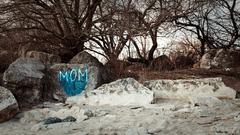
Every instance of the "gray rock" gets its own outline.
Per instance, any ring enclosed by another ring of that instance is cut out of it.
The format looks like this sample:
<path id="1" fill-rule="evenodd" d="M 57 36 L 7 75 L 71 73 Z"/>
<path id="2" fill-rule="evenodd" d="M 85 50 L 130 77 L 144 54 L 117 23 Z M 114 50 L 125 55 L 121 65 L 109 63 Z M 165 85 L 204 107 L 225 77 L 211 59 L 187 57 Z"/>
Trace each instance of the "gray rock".
<path id="1" fill-rule="evenodd" d="M 212 63 L 211 63 L 213 68 L 228 68 L 233 67 L 239 62 L 240 58 L 240 53 L 238 52 L 233 51 L 231 50 L 227 50 L 222 49 L 218 50 L 216 54 L 215 55 L 215 56 L 212 61 Z"/>
<path id="2" fill-rule="evenodd" d="M 48 91 L 45 96 L 49 98 L 53 98 L 59 101 L 66 101 L 64 100 L 68 97 L 67 96 L 64 92 L 63 88 L 60 85 L 59 79 L 58 76 L 60 71 L 66 71 L 72 69 L 81 69 L 81 71 L 84 71 L 85 67 L 86 66 L 87 66 L 88 74 L 88 82 L 86 86 L 85 91 L 90 91 L 98 87 L 102 84 L 104 83 L 102 76 L 103 73 L 101 68 L 94 66 L 93 66 L 86 64 L 65 64 L 61 63 L 63 64 L 54 64 L 54 65 L 50 67 L 49 71 L 47 84 L 48 90 Z"/>
<path id="3" fill-rule="evenodd" d="M 7 89 L 3 87 L 0 87 L 0 123 L 8 120 L 15 116 L 18 112 L 19 111 L 18 104 L 12 93 Z"/>
<path id="4" fill-rule="evenodd" d="M 94 113 L 90 110 L 85 110 L 84 115 L 86 115 L 88 117 L 94 117 Z"/>
<path id="5" fill-rule="evenodd" d="M 4 86 L 10 90 L 16 98 L 20 106 L 21 106 L 26 103 L 31 104 L 36 103 L 40 101 L 42 97 L 44 79 L 44 75 L 43 73 L 45 69 L 45 67 L 43 63 L 38 60 L 30 58 L 19 58 L 9 66 L 9 67 L 4 73 L 3 78 Z"/>
<path id="6" fill-rule="evenodd" d="M 75 122 L 76 120 L 77 119 L 72 116 L 69 116 L 67 117 L 63 119 L 62 118 L 62 122 Z"/>
<path id="7" fill-rule="evenodd" d="M 51 124 L 63 122 L 62 121 L 60 118 L 56 117 L 48 117 L 47 119 L 43 120 L 43 122 L 46 126 L 46 124 Z"/>
<path id="8" fill-rule="evenodd" d="M 100 67 L 104 66 L 103 65 L 102 63 L 98 61 L 99 60 L 87 52 L 85 51 L 82 52 L 78 53 L 77 55 L 72 58 L 69 62 L 71 64 L 86 64 L 95 66 Z"/>
<path id="9" fill-rule="evenodd" d="M 234 118 L 234 119 L 236 122 L 240 122 L 240 113 L 238 113 Z"/>
<path id="10" fill-rule="evenodd" d="M 240 53 L 236 51 L 230 50 L 221 49 L 217 50 L 211 50 L 205 54 L 203 56 L 200 61 L 200 68 L 208 69 L 217 68 L 228 68 L 236 66 L 238 66 L 238 62 L 240 59 Z"/>
<path id="11" fill-rule="evenodd" d="M 29 51 L 26 53 L 26 57 L 29 58 L 34 58 L 39 60 L 45 64 L 47 64 L 60 63 L 61 61 L 61 60 L 60 56 L 58 56 L 56 55 L 43 52 L 33 51 Z"/>
<path id="12" fill-rule="evenodd" d="M 210 69 L 211 67 L 212 59 L 214 58 L 215 52 L 210 52 L 205 54 L 204 54 L 201 59 L 200 62 L 200 68 L 206 69 Z"/>

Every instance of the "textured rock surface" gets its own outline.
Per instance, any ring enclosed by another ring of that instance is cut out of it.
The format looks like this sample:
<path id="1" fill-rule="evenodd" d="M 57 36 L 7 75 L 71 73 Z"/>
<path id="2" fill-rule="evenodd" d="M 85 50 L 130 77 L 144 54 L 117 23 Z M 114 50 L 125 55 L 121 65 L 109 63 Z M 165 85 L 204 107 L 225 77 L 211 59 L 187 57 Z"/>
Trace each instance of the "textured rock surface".
<path id="1" fill-rule="evenodd" d="M 238 66 L 240 65 L 238 64 L 240 59 L 240 53 L 235 51 L 229 50 L 219 49 L 221 50 L 212 50 L 205 54 L 200 61 L 200 68 L 208 69 L 215 68 L 228 68 Z"/>
<path id="2" fill-rule="evenodd" d="M 65 71 L 73 69 L 81 69 L 81 71 L 84 71 L 85 66 L 87 66 L 88 74 L 88 80 L 89 80 L 86 86 L 86 91 L 90 91 L 96 88 L 102 84 L 103 82 L 102 75 L 103 73 L 101 68 L 99 67 L 94 66 L 86 64 L 56 64 L 52 66 L 51 66 L 49 70 L 51 70 L 48 72 L 50 72 L 48 76 L 49 81 L 48 82 L 48 92 L 45 93 L 48 94 L 47 97 L 53 97 L 58 100 L 60 101 L 64 101 L 65 100 L 67 96 L 64 92 L 62 87 L 61 87 L 59 82 L 58 75 L 60 71 Z"/>
<path id="3" fill-rule="evenodd" d="M 240 53 L 238 52 L 233 51 L 229 50 L 220 49 L 215 55 L 215 56 L 212 62 L 212 67 L 217 68 L 228 68 L 233 67 L 239 63 L 240 57 Z"/>
<path id="4" fill-rule="evenodd" d="M 67 99 L 67 103 L 70 103 L 83 104 L 83 103 L 91 105 L 146 105 L 150 104 L 153 100 L 153 92 L 139 83 L 135 80 L 131 78 L 128 78 L 124 79 L 120 79 L 114 82 L 108 83 L 110 84 L 105 84 L 96 89 L 92 91 L 87 92 L 80 95 L 74 96 Z"/>
<path id="5" fill-rule="evenodd" d="M 10 90 L 16 98 L 20 106 L 23 104 L 27 103 L 31 104 L 37 102 L 41 99 L 42 95 L 43 87 L 44 76 L 43 72 L 45 69 L 45 65 L 38 60 L 30 58 L 19 58 L 9 66 L 9 67 L 4 73 L 3 78 L 4 86 Z"/>
<path id="6" fill-rule="evenodd" d="M 101 62 L 97 61 L 99 60 L 87 52 L 85 51 L 82 52 L 78 53 L 77 55 L 72 58 L 69 62 L 71 64 L 86 64 L 96 66 L 103 66 Z"/>
<path id="7" fill-rule="evenodd" d="M 200 61 L 200 68 L 206 69 L 210 69 L 211 67 L 212 59 L 213 59 L 215 54 L 207 53 L 203 55 Z"/>
<path id="8" fill-rule="evenodd" d="M 195 96 L 210 96 L 220 98 L 225 98 L 234 99 L 236 96 L 236 91 L 233 89 L 225 86 L 225 84 L 223 83 L 221 78 L 205 78 L 203 79 L 197 79 L 177 80 L 159 80 L 147 81 L 144 83 L 144 87 L 145 86 L 153 91 L 155 95 L 155 98 L 163 98 L 182 99 L 188 99 Z"/>
<path id="9" fill-rule="evenodd" d="M 3 87 L 0 87 L 0 123 L 6 121 L 10 119 L 17 114 L 19 110 L 17 101 L 16 100 L 12 93 L 7 89 Z"/>
<path id="10" fill-rule="evenodd" d="M 61 61 L 61 60 L 60 56 L 55 55 L 43 52 L 34 51 L 30 51 L 26 53 L 26 57 L 30 58 L 34 58 L 39 60 L 45 64 L 60 63 Z"/>

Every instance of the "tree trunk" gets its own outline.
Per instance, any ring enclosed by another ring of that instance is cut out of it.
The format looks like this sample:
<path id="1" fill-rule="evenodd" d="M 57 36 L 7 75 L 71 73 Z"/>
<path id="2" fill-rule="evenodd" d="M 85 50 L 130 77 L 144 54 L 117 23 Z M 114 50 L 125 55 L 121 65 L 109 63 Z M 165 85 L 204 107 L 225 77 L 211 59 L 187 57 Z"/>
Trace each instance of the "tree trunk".
<path id="1" fill-rule="evenodd" d="M 67 63 L 76 55 L 80 52 L 82 52 L 84 49 L 84 43 L 85 43 L 84 39 L 78 40 L 74 39 L 70 40 L 68 39 L 63 41 L 64 48 L 61 48 L 63 49 L 59 52 L 61 53 L 59 54 L 63 63 Z"/>

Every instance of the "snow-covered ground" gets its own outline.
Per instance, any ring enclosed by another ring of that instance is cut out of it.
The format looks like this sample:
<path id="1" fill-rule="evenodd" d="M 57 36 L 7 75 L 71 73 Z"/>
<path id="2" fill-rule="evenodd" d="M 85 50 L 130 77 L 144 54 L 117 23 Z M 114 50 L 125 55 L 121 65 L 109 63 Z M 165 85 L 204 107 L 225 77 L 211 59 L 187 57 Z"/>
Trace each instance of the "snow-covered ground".
<path id="1" fill-rule="evenodd" d="M 15 118 L 10 121 L 0 124 L 1 135 L 31 135 L 35 134 L 40 135 L 73 135 L 96 134 L 116 134 L 121 135 L 123 134 L 130 135 L 161 134 L 192 134 L 196 135 L 215 134 L 232 134 L 236 135 L 240 134 L 240 104 L 239 100 L 220 100 L 221 104 L 216 104 L 210 107 L 199 105 L 195 106 L 188 102 L 181 100 L 159 100 L 156 104 L 152 104 L 144 107 L 140 106 L 89 106 L 71 105 L 47 103 L 39 106 L 35 109 L 18 114 Z M 49 117 L 64 118 L 68 116 L 72 116 L 76 118 L 77 122 L 64 122 L 44 125 L 41 121 Z"/>

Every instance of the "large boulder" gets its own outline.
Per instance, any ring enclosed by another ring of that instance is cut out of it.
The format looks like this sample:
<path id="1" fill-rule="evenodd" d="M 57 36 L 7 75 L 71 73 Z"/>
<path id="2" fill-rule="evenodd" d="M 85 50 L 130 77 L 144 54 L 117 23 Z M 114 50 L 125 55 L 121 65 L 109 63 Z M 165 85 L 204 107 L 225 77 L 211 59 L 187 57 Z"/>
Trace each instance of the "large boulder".
<path id="1" fill-rule="evenodd" d="M 3 87 L 0 86 L 0 123 L 6 121 L 10 119 L 17 114 L 19 110 L 17 101 L 16 100 L 12 93 L 7 89 Z"/>
<path id="2" fill-rule="evenodd" d="M 209 97 L 209 96 L 218 98 L 222 98 L 235 99 L 236 95 L 236 91 L 233 89 L 226 86 L 223 82 L 221 78 L 205 78 L 203 79 L 194 79 L 174 80 L 159 80 L 147 81 L 144 83 L 144 87 L 145 86 L 153 91 L 155 95 L 155 98 L 159 98 L 159 99 L 163 98 L 178 99 L 188 99 L 190 98 L 199 96 L 204 97 Z"/>
<path id="3" fill-rule="evenodd" d="M 202 56 L 201 60 L 200 61 L 200 68 L 206 69 L 210 69 L 212 66 L 212 64 L 211 64 L 214 57 L 216 53 L 216 50 L 212 50 Z"/>
<path id="4" fill-rule="evenodd" d="M 60 64 L 56 64 L 50 67 L 48 75 L 48 83 L 47 88 L 48 88 L 44 96 L 48 98 L 53 98 L 59 101 L 65 101 L 66 97 L 70 95 L 66 95 L 68 94 L 64 92 L 64 88 L 61 85 L 59 79 L 60 72 L 63 73 L 67 72 L 66 71 L 70 72 L 74 69 L 80 69 L 80 70 L 83 74 L 85 70 L 87 67 L 88 76 L 88 80 L 86 85 L 85 90 L 88 91 L 92 90 L 98 87 L 104 83 L 104 81 L 102 75 L 104 72 L 102 68 L 96 66 L 85 64 L 66 64 L 62 63 Z"/>
<path id="5" fill-rule="evenodd" d="M 86 64 L 96 66 L 102 67 L 103 65 L 102 63 L 98 61 L 99 60 L 87 52 L 85 51 L 78 53 L 77 55 L 72 58 L 69 62 L 71 64 Z"/>
<path id="6" fill-rule="evenodd" d="M 60 63 L 61 61 L 61 60 L 60 56 L 58 56 L 56 55 L 43 52 L 33 51 L 29 51 L 26 53 L 26 57 L 30 58 L 34 58 L 39 60 L 45 64 L 47 64 Z"/>
<path id="7" fill-rule="evenodd" d="M 120 79 L 116 81 L 112 82 L 108 84 L 105 84 L 94 90 L 85 92 L 79 95 L 68 98 L 66 102 L 72 104 L 87 104 L 95 106 L 108 105 L 121 105 L 125 106 L 130 105 L 147 105 L 152 103 L 153 99 L 153 92 L 139 83 L 135 80 L 131 78 L 126 78 L 124 79 Z"/>
<path id="8" fill-rule="evenodd" d="M 9 68 L 4 72 L 3 79 L 4 86 L 9 89 L 13 93 L 17 100 L 20 106 L 28 104 L 31 104 L 36 103 L 40 101 L 42 97 L 42 93 L 44 80 L 44 75 L 43 71 L 45 70 L 45 67 L 43 63 L 38 60 L 30 58 L 19 58 L 9 66 Z"/>
<path id="9" fill-rule="evenodd" d="M 75 56 L 69 61 L 69 64 L 88 64 L 90 66 L 95 66 L 101 69 L 102 71 L 102 75 L 101 75 L 104 82 L 109 82 L 113 80 L 116 75 L 105 68 L 107 67 L 105 66 L 100 62 L 99 61 L 98 59 L 87 52 L 85 51 L 83 51 L 79 53 Z M 113 76 L 109 76 L 110 73 Z"/>
<path id="10" fill-rule="evenodd" d="M 240 59 L 240 52 L 228 50 L 222 49 L 220 49 L 215 55 L 215 56 L 212 62 L 212 66 L 215 68 L 229 68 L 233 67 L 238 66 L 240 65 L 239 63 Z"/>
<path id="11" fill-rule="evenodd" d="M 169 57 L 165 55 L 162 55 L 158 57 L 153 60 L 150 65 L 150 68 L 157 71 L 169 71 L 174 70 L 175 67 L 173 62 L 171 61 Z"/>
<path id="12" fill-rule="evenodd" d="M 235 51 L 231 50 L 221 49 L 219 50 L 212 50 L 208 52 L 204 55 L 203 56 L 200 61 L 200 68 L 208 69 L 217 68 L 229 68 L 239 66 L 240 54 L 240 52 Z"/>

